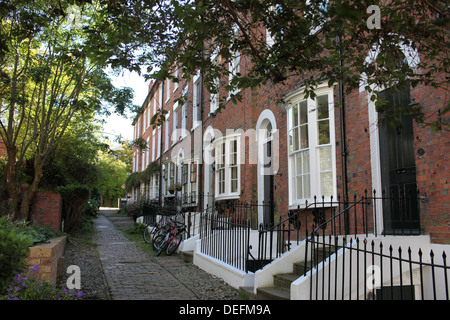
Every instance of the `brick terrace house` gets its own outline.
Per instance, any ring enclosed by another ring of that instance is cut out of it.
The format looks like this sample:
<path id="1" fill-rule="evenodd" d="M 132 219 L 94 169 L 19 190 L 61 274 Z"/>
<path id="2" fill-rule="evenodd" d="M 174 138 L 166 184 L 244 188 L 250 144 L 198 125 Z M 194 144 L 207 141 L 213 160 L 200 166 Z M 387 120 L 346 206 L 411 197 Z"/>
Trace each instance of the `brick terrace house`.
<path id="1" fill-rule="evenodd" d="M 256 210 L 251 211 L 251 226 L 254 231 L 261 225 L 269 228 L 286 219 L 292 225 L 294 216 L 303 227 L 313 222 L 317 225 L 346 210 L 341 210 L 341 202 L 350 207 L 366 194 L 368 212 L 354 211 L 355 218 L 347 217 L 346 234 L 359 234 L 362 228 L 374 237 L 381 236 L 387 244 L 398 243 L 416 246 L 447 252 L 450 241 L 449 217 L 450 209 L 449 178 L 450 166 L 450 145 L 449 132 L 445 130 L 437 132 L 413 122 L 410 116 L 401 116 L 402 126 L 392 127 L 378 125 L 378 114 L 363 86 L 350 94 L 340 95 L 339 86 L 328 87 L 326 82 L 317 88 L 315 100 L 303 98 L 303 90 L 297 81 L 291 80 L 282 87 L 269 84 L 259 88 L 242 92 L 242 101 L 235 103 L 229 101 L 225 109 L 217 113 L 218 96 L 209 94 L 203 86 L 200 72 L 188 82 L 180 78 L 180 82 L 155 82 L 150 85 L 148 96 L 134 122 L 134 138 L 142 137 L 149 147 L 141 152 L 135 148 L 133 155 L 133 172 L 140 172 L 153 162 L 161 163 L 161 172 L 155 173 L 149 182 L 133 189 L 130 199 L 135 200 L 140 196 L 168 203 L 177 197 L 182 199 L 184 211 L 199 212 L 235 201 L 256 203 Z M 428 118 L 436 117 L 449 101 L 447 91 L 423 86 L 397 91 L 388 88 L 383 91 L 389 104 L 420 104 Z M 278 267 L 266 267 L 252 273 L 252 277 L 242 276 L 242 281 L 229 280 L 223 271 L 213 271 L 198 258 L 197 263 L 202 267 L 223 277 L 232 285 L 238 287 L 250 286 L 253 293 L 257 294 L 259 287 L 274 286 L 273 276 L 278 268 L 285 273 L 292 269 L 293 262 L 278 262 Z M 154 128 L 149 123 L 158 108 L 167 111 L 164 124 Z M 303 298 L 302 280 L 295 280 L 290 287 L 290 299 Z M 250 62 L 244 56 L 238 56 L 230 68 L 237 68 L 244 73 Z M 181 185 L 181 190 L 172 192 L 171 187 L 177 183 Z M 221 87 L 219 95 L 226 97 L 228 93 Z M 278 103 L 280 93 L 286 103 Z M 179 97 L 184 97 L 186 102 L 176 102 Z M 323 208 L 323 214 L 318 214 L 317 207 Z M 413 59 L 406 54 L 409 63 L 414 63 Z M 301 240 L 307 238 L 302 232 Z"/>

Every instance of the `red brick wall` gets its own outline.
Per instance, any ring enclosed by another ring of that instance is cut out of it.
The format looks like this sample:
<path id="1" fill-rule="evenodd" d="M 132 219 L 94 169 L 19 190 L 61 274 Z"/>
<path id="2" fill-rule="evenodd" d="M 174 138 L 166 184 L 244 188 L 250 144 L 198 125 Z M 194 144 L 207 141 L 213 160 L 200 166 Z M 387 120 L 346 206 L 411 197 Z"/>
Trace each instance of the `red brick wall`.
<path id="1" fill-rule="evenodd" d="M 50 191 L 37 191 L 33 199 L 33 202 L 31 208 L 31 220 L 34 224 L 42 226 L 50 226 L 57 230 L 61 229 L 62 200 L 61 196 Z"/>
<path id="2" fill-rule="evenodd" d="M 421 228 L 424 234 L 430 234 L 433 243 L 450 244 L 450 184 L 450 132 L 445 129 L 436 132 L 428 125 L 424 125 L 416 124 L 414 128 L 416 157 L 416 166 L 417 186 L 421 195 L 420 207 L 421 223 Z M 448 94 L 445 90 L 420 86 L 412 91 L 412 98 L 422 106 L 427 123 L 438 119 L 438 109 L 442 111 L 448 102 L 449 98 Z M 420 149 L 426 152 L 422 155 L 416 152 Z M 447 126 L 449 120 L 447 115 Z"/>
<path id="3" fill-rule="evenodd" d="M 415 139 L 415 150 L 422 148 L 426 153 L 422 156 L 416 155 L 417 185 L 424 198 L 420 201 L 422 234 L 430 234 L 433 243 L 450 243 L 449 215 L 450 211 L 449 176 L 450 140 L 448 131 L 434 132 L 429 127 L 416 124 L 414 129 Z M 288 164 L 286 142 L 286 113 L 284 107 L 278 105 L 278 99 L 300 85 L 299 79 L 290 79 L 283 85 L 276 86 L 269 84 L 254 90 L 244 90 L 241 102 L 227 104 L 226 109 L 214 115 L 209 115 L 209 93 L 205 90 L 204 105 L 204 129 L 211 125 L 215 129 L 220 130 L 224 136 L 227 129 L 240 129 L 245 132 L 250 129 L 255 129 L 258 118 L 263 110 L 269 109 L 274 113 L 280 140 L 279 149 L 279 172 L 274 178 L 274 198 L 276 202 L 276 215 L 285 218 L 288 213 Z M 370 138 L 370 131 L 368 111 L 368 98 L 366 93 L 355 90 L 345 96 L 345 132 L 346 138 L 348 195 L 352 201 L 354 194 L 359 199 L 367 189 L 370 194 L 373 189 Z M 443 109 L 448 99 L 446 91 L 420 87 L 411 90 L 412 97 L 422 106 L 428 121 L 435 119 L 438 108 Z M 258 187 L 257 166 L 249 163 L 247 153 L 244 163 L 240 166 L 241 182 L 241 201 L 258 201 Z M 336 164 L 337 193 L 342 196 L 344 180 L 342 173 L 343 163 L 341 133 L 342 127 L 338 93 L 335 89 L 335 113 Z M 188 94 L 188 107 L 187 130 L 190 131 L 192 123 L 192 84 L 190 84 Z M 174 99 L 179 97 L 184 86 L 181 82 L 179 89 L 171 94 L 170 100 L 164 103 L 164 108 L 171 111 Z M 241 72 L 245 72 L 247 62 L 242 56 L 241 65 Z M 181 103 L 179 107 L 178 127 L 181 127 Z M 245 150 L 250 150 L 249 141 L 245 141 Z M 168 153 L 162 152 L 164 160 L 170 154 L 170 148 Z M 171 128 L 173 125 L 173 113 L 171 112 Z M 220 95 L 224 96 L 228 93 L 223 91 Z"/>

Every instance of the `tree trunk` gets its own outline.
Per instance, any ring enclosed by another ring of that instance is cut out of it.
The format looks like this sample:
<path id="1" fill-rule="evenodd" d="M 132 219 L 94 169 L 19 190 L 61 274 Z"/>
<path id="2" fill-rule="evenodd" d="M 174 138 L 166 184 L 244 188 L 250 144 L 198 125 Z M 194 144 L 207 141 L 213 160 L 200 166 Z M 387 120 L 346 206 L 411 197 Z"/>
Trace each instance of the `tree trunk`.
<path id="1" fill-rule="evenodd" d="M 24 192 L 21 203 L 19 213 L 19 220 L 28 220 L 33 198 L 37 190 L 41 179 L 43 175 L 43 167 L 44 163 L 42 154 L 38 154 L 35 159 L 34 166 L 34 175 L 33 180 L 31 184 L 28 189 Z"/>
<path id="2" fill-rule="evenodd" d="M 8 195 L 8 202 L 9 210 L 14 214 L 14 219 L 18 219 L 19 213 L 19 206 L 20 190 L 17 179 L 16 172 L 16 165 L 17 147 L 13 146 L 7 146 L 7 161 L 4 169 L 5 173 L 6 184 L 6 188 Z"/>

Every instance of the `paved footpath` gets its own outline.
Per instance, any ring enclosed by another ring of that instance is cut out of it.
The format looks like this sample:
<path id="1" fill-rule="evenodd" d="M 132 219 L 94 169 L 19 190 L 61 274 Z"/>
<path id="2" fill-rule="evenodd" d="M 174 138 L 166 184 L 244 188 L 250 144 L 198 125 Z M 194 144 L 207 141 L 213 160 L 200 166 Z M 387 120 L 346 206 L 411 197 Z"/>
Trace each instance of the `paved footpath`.
<path id="1" fill-rule="evenodd" d="M 93 242 L 98 244 L 98 252 L 112 300 L 199 300 L 210 299 L 208 294 L 202 296 L 204 290 L 217 291 L 217 283 L 221 282 L 217 279 L 209 279 L 211 277 L 198 268 L 185 262 L 178 255 L 154 257 L 144 251 L 137 245 L 129 240 L 112 222 L 114 217 L 107 217 L 112 212 L 105 212 L 94 220 L 94 226 L 96 231 Z M 223 289 L 224 294 L 230 294 L 224 292 L 231 292 L 231 296 L 223 298 L 237 299 L 236 292 Z M 205 281 L 208 282 L 205 287 Z"/>
<path id="2" fill-rule="evenodd" d="M 114 300 L 132 300 L 183 299 L 188 300 L 197 299 L 194 293 L 180 282 L 159 263 L 127 238 L 122 232 L 118 230 L 106 216 L 100 215 L 95 221 L 95 227 L 97 231 L 93 241 L 98 244 L 98 250 L 107 283 L 110 289 L 111 298 Z M 166 257 L 174 262 L 185 263 L 177 258 Z"/>

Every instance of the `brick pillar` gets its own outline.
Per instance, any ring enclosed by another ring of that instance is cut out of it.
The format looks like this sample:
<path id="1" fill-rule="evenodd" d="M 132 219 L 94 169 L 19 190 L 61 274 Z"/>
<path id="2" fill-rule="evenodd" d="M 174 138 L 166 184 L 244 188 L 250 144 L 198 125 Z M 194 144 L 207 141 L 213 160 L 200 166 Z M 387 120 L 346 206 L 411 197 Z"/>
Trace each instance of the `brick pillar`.
<path id="1" fill-rule="evenodd" d="M 34 224 L 42 226 L 50 226 L 57 230 L 61 230 L 62 208 L 62 200 L 61 196 L 50 191 L 37 191 L 34 196 L 31 208 L 31 220 Z"/>

